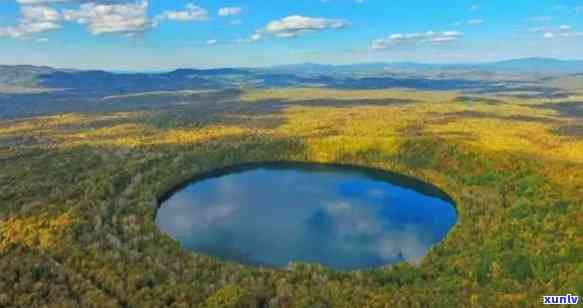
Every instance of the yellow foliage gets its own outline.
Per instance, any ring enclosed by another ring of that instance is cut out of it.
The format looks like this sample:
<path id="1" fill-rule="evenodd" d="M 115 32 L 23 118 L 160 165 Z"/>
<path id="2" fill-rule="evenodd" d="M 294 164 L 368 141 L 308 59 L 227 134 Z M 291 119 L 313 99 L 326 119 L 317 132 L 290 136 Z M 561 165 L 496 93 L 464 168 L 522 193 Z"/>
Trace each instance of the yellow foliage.
<path id="1" fill-rule="evenodd" d="M 297 101 L 324 100 L 339 100 L 346 101 L 355 100 L 396 99 L 422 101 L 434 101 L 437 96 L 444 101 L 450 100 L 458 96 L 457 92 L 420 91 L 402 90 L 345 90 L 322 88 L 285 88 L 281 89 L 257 90 L 250 90 L 246 92 L 241 96 L 241 100 L 245 102 L 259 102 L 273 100 L 283 100 L 292 102 Z"/>
<path id="2" fill-rule="evenodd" d="M 561 273 L 576 273 L 581 234 L 583 194 L 583 139 L 578 135 L 561 134 L 557 129 L 581 121 L 544 108 L 545 101 L 494 96 L 494 103 L 458 100 L 460 93 L 393 90 L 352 91 L 313 89 L 252 90 L 242 94 L 241 101 L 188 101 L 178 107 L 138 112 L 64 115 L 0 122 L 0 202 L 10 202 L 0 217 L 12 217 L 0 223 L 0 253 L 15 244 L 43 250 L 66 246 L 69 231 L 78 223 L 87 229 L 83 255 L 73 255 L 67 264 L 124 301 L 169 303 L 213 307 L 245 307 L 274 296 L 273 286 L 281 279 L 294 282 L 294 288 L 285 288 L 273 304 L 314 306 L 327 301 L 333 306 L 364 307 L 433 306 L 491 306 L 489 301 L 500 300 L 500 306 L 516 306 L 532 300 L 532 292 L 554 291 L 550 286 L 575 285 L 576 278 Z M 417 269 L 397 267 L 337 275 L 326 272 L 305 275 L 274 269 L 255 269 L 182 252 L 177 244 L 157 232 L 152 218 L 159 195 L 197 174 L 234 164 L 265 160 L 302 160 L 329 163 L 349 163 L 395 171 L 421 178 L 443 189 L 456 201 L 459 221 L 444 241 L 430 251 Z M 87 210 L 87 218 L 79 223 L 71 214 L 12 216 L 20 205 L 46 198 L 45 191 L 52 199 L 79 205 L 80 209 Z M 548 285 L 540 284 L 540 276 L 549 278 Z M 428 284 L 433 288 L 436 295 L 426 293 Z M 498 290 L 507 290 L 507 294 L 492 296 Z"/>
<path id="3" fill-rule="evenodd" d="M 69 214 L 65 214 L 54 217 L 50 217 L 45 214 L 41 214 L 43 215 L 21 218 L 12 217 L 0 224 L 0 251 L 4 251 L 11 245 L 24 245 L 32 248 L 47 249 L 52 248 L 58 244 L 63 238 L 64 233 L 76 222 Z"/>

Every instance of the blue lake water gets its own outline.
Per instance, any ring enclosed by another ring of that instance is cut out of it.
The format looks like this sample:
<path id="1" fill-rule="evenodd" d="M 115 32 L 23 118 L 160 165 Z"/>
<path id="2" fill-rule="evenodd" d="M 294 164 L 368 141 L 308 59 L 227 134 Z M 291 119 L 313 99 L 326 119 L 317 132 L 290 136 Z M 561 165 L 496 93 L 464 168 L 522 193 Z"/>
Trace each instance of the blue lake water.
<path id="1" fill-rule="evenodd" d="M 193 181 L 169 196 L 161 205 L 156 216 L 156 222 L 160 229 L 179 242 L 186 249 L 245 264 L 279 267 L 285 267 L 291 262 L 319 263 L 335 269 L 346 270 L 375 267 L 406 260 L 418 263 L 430 247 L 444 238 L 456 221 L 456 212 L 450 200 L 434 187 L 410 178 L 378 171 L 344 167 L 304 164 L 265 164 L 224 170 Z"/>

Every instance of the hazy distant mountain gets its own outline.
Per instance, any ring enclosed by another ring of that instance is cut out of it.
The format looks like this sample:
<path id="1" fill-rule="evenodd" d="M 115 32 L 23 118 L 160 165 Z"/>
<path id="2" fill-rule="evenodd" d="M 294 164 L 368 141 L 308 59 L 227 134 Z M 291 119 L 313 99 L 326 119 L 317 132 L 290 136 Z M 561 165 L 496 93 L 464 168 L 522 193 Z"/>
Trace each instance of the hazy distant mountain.
<path id="1" fill-rule="evenodd" d="M 219 68 L 215 69 L 178 69 L 171 72 L 165 74 L 165 75 L 180 76 L 214 76 L 237 75 L 245 75 L 252 74 L 257 70 L 242 68 Z"/>
<path id="2" fill-rule="evenodd" d="M 284 65 L 271 67 L 267 70 L 273 71 L 300 74 L 323 74 L 346 73 L 352 73 L 365 72 L 370 73 L 379 72 L 384 72 L 387 65 L 387 63 L 362 63 L 342 65 L 332 65 L 312 63 L 300 63 L 298 64 Z"/>
<path id="3" fill-rule="evenodd" d="M 121 101 L 120 110 L 129 106 L 150 107 L 177 101 L 173 93 L 182 90 L 235 90 L 246 88 L 322 87 L 337 89 L 387 89 L 402 88 L 416 90 L 454 90 L 467 93 L 467 95 L 487 94 L 518 95 L 511 92 L 528 92 L 529 97 L 553 98 L 570 96 L 570 91 L 580 90 L 583 80 L 583 61 L 564 61 L 552 59 L 529 58 L 480 64 L 373 63 L 366 63 L 347 65 L 329 65 L 309 63 L 263 68 L 178 69 L 170 72 L 128 73 L 91 70 L 70 70 L 31 66 L 0 66 L 0 119 L 66 112 L 97 110 L 104 104 L 115 105 Z M 117 100 L 105 99 L 111 97 L 138 94 Z M 226 91 L 209 91 L 213 93 L 223 93 Z"/>
<path id="4" fill-rule="evenodd" d="M 554 73 L 579 73 L 583 72 L 583 60 L 561 60 L 549 58 L 525 58 L 521 59 L 516 59 L 496 62 L 494 63 L 485 64 L 482 66 L 492 69 L 509 70 L 529 72 Z"/>
<path id="5" fill-rule="evenodd" d="M 518 76 L 523 80 L 529 76 L 533 82 L 544 77 L 559 77 L 583 72 L 583 61 L 571 61 L 543 58 L 525 58 L 490 63 L 472 64 L 430 64 L 409 62 L 395 63 L 364 63 L 345 65 L 330 65 L 311 63 L 278 66 L 267 68 L 180 69 L 169 72 L 157 73 L 115 73 L 104 71 L 84 71 L 55 69 L 50 67 L 22 66 L 0 66 L 0 90 L 17 87 L 27 88 L 62 89 L 79 94 L 101 96 L 128 93 L 155 91 L 196 90 L 254 87 L 324 86 L 335 88 L 360 89 L 380 89 L 400 87 L 419 89 L 447 90 L 452 89 L 463 90 L 481 88 L 491 89 L 495 82 L 511 82 L 515 79 L 508 76 Z"/>
<path id="6" fill-rule="evenodd" d="M 346 65 L 326 65 L 310 63 L 304 63 L 292 65 L 277 66 L 272 68 L 273 70 L 303 73 L 318 73 L 322 74 L 343 72 L 347 73 L 355 72 L 366 73 L 399 71 L 402 70 L 417 71 L 421 72 L 426 71 L 448 71 L 455 70 L 478 71 L 500 71 L 505 72 L 528 73 L 554 74 L 559 73 L 583 73 L 583 60 L 561 60 L 549 58 L 523 58 L 487 63 L 465 63 L 443 64 L 422 63 L 410 62 L 365 63 Z"/>
<path id="7" fill-rule="evenodd" d="M 43 74 L 48 74 L 55 71 L 55 69 L 48 67 L 43 67 L 27 65 L 20 65 L 14 66 L 0 65 L 0 84 L 6 85 L 10 85 L 27 86 L 33 87 L 37 85 L 37 77 Z"/>
<path id="8" fill-rule="evenodd" d="M 205 79 L 192 74 L 180 74 L 176 75 L 172 73 L 154 74 L 118 74 L 102 71 L 94 71 L 64 72 L 57 71 L 38 76 L 38 82 L 41 86 L 49 88 L 57 88 L 66 89 L 72 91 L 82 91 L 86 93 L 123 93 L 166 90 L 165 91 L 188 89 L 199 89 L 220 88 L 221 84 L 220 80 Z"/>

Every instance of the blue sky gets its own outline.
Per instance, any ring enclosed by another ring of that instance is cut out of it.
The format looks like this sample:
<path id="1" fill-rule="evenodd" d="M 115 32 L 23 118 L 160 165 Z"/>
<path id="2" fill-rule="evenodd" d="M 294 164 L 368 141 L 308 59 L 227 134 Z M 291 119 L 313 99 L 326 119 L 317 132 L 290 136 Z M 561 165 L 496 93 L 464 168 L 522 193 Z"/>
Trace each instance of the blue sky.
<path id="1" fill-rule="evenodd" d="M 522 57 L 552 57 L 564 59 L 583 59 L 583 0 L 484 0 L 480 1 L 360 0 L 239 0 L 202 0 L 191 2 L 184 0 L 1 0 L 0 5 L 0 64 L 30 64 L 63 67 L 132 70 L 159 70 L 186 67 L 261 66 L 305 62 L 341 64 L 360 62 L 391 62 L 408 61 L 431 62 L 481 62 Z"/>

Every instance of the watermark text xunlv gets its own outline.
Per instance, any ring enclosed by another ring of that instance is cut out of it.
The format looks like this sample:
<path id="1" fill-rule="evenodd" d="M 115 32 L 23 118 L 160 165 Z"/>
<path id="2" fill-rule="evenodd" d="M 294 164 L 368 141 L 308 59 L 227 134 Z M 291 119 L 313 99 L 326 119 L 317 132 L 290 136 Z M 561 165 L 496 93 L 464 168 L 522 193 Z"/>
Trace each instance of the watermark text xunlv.
<path id="1" fill-rule="evenodd" d="M 562 296 L 543 296 L 543 304 L 548 305 L 575 305 L 579 303 L 579 296 L 576 296 L 569 294 Z"/>

